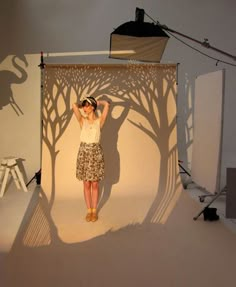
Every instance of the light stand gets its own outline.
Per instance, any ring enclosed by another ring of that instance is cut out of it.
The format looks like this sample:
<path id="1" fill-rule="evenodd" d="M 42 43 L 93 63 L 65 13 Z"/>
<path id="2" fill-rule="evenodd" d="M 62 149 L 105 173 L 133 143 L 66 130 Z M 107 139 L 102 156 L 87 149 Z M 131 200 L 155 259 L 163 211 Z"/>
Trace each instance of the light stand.
<path id="1" fill-rule="evenodd" d="M 41 52 L 40 57 L 40 64 L 38 66 L 40 67 L 41 73 L 41 89 L 40 106 L 40 137 L 41 141 L 40 146 L 40 170 L 36 173 L 35 174 L 36 181 L 39 186 L 41 183 L 41 175 L 42 157 L 42 114 L 41 116 L 42 110 L 42 105 L 43 87 L 43 70 L 45 67 L 44 59 L 42 50 Z"/>
<path id="2" fill-rule="evenodd" d="M 42 102 L 43 86 L 43 80 L 42 74 L 43 76 L 43 70 L 45 66 L 43 55 L 43 53 L 41 50 L 40 57 L 40 64 L 37 66 L 40 67 L 41 73 L 41 89 L 40 106 L 40 121 L 41 122 Z M 27 187 L 34 179 L 36 180 L 36 184 L 39 185 L 41 184 L 41 167 L 29 181 L 26 185 Z M 41 166 L 41 162 L 42 162 L 41 158 L 42 156 L 42 150 L 41 152 L 42 146 L 42 141 L 40 144 L 40 168 Z M 40 129 L 40 139 L 42 139 L 42 128 L 41 128 Z M 40 128 L 41 126 L 41 123 L 40 122 Z"/>

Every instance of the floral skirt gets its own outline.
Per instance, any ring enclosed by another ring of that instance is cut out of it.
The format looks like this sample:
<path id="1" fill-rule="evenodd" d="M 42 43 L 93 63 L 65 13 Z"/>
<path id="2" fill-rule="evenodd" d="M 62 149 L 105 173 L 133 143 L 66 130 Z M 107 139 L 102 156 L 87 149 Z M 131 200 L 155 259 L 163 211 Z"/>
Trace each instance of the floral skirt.
<path id="1" fill-rule="evenodd" d="M 76 170 L 76 176 L 78 180 L 89 181 L 99 181 L 103 179 L 104 177 L 104 156 L 102 148 L 100 144 L 98 143 L 92 143 L 90 144 L 82 142 L 81 141 L 77 157 Z"/>

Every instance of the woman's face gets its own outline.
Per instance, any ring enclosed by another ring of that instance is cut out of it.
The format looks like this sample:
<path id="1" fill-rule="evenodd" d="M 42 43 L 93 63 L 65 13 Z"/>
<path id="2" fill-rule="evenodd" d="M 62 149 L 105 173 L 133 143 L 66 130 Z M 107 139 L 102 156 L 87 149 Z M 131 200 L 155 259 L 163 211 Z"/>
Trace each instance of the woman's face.
<path id="1" fill-rule="evenodd" d="M 91 113 L 92 111 L 93 113 L 93 109 L 94 110 L 92 105 L 90 105 L 87 101 L 84 107 L 83 105 L 83 111 L 87 114 Z"/>

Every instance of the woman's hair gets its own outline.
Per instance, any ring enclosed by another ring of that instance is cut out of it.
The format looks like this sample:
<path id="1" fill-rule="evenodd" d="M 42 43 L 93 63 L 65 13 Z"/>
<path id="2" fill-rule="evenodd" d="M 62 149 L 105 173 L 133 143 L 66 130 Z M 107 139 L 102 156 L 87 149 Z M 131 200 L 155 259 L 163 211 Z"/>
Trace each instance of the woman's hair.
<path id="1" fill-rule="evenodd" d="M 82 104 L 83 108 L 86 104 L 87 103 L 91 105 L 92 107 L 93 105 L 94 111 L 95 111 L 97 107 L 97 102 L 94 97 L 88 96 L 90 97 L 86 97 L 82 102 Z"/>

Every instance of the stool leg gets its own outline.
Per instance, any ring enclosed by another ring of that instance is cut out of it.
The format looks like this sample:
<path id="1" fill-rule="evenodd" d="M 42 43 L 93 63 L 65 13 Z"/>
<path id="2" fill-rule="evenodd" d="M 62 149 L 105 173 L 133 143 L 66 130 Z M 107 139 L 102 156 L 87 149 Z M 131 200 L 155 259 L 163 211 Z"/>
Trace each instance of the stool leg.
<path id="1" fill-rule="evenodd" d="M 18 177 L 22 187 L 25 192 L 27 192 L 28 191 L 26 186 L 22 175 L 20 171 L 18 166 L 17 165 L 13 168 L 15 168 L 16 173 Z"/>
<path id="2" fill-rule="evenodd" d="M 0 197 L 3 197 L 5 190 L 7 182 L 8 177 L 10 170 L 11 169 L 7 167 L 5 172 L 4 179 L 3 180 L 1 189 L 0 193 Z"/>
<path id="3" fill-rule="evenodd" d="M 21 189 L 21 188 L 18 177 L 17 176 L 16 172 L 13 166 L 12 168 L 11 166 L 10 171 L 10 172 L 13 178 L 16 185 L 17 189 Z"/>
<path id="4" fill-rule="evenodd" d="M 0 184 L 2 181 L 2 177 L 3 179 L 5 168 L 6 170 L 6 166 L 2 165 L 0 167 Z"/>

